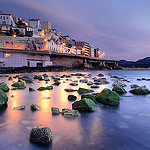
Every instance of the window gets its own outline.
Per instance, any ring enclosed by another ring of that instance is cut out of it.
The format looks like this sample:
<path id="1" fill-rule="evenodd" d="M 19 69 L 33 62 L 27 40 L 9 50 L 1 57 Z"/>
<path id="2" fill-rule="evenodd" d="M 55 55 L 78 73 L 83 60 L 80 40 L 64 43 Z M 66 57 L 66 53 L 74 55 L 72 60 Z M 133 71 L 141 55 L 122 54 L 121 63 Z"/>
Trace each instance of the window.
<path id="1" fill-rule="evenodd" d="M 8 17 L 7 18 L 8 20 Z"/>
<path id="2" fill-rule="evenodd" d="M 53 46 L 53 41 L 52 44 Z"/>
<path id="3" fill-rule="evenodd" d="M 2 15 L 0 18 L 2 19 Z"/>
<path id="4" fill-rule="evenodd" d="M 3 20 L 5 20 L 5 16 L 3 16 Z"/>
<path id="5" fill-rule="evenodd" d="M 55 52 L 55 47 L 54 50 Z"/>
<path id="6" fill-rule="evenodd" d="M 6 21 L 2 21 L 2 24 L 6 24 Z"/>

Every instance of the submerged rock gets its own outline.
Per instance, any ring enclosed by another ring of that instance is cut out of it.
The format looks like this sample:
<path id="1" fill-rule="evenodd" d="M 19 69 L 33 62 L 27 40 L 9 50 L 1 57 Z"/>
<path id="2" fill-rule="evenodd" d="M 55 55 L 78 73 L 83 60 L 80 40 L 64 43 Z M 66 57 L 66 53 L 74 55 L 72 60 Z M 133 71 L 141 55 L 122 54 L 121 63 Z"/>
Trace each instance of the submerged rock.
<path id="1" fill-rule="evenodd" d="M 68 85 L 74 86 L 78 86 L 78 83 L 73 82 Z"/>
<path id="2" fill-rule="evenodd" d="M 25 105 L 21 105 L 23 106 L 14 107 L 13 109 L 17 110 L 21 110 L 25 109 Z"/>
<path id="3" fill-rule="evenodd" d="M 96 103 L 95 105 L 95 101 L 94 103 L 91 99 L 84 98 L 79 101 L 77 101 L 72 104 L 72 108 L 76 110 L 76 109 L 80 111 L 90 112 L 91 111 L 95 111 L 97 108 Z"/>
<path id="4" fill-rule="evenodd" d="M 32 104 L 30 107 L 31 110 L 35 111 L 36 110 L 40 110 L 40 106 L 39 106 L 36 104 Z"/>
<path id="5" fill-rule="evenodd" d="M 23 86 L 24 87 L 25 86 L 24 82 L 23 82 L 19 80 L 19 81 L 12 84 L 11 86 L 16 87 L 22 87 Z"/>
<path id="6" fill-rule="evenodd" d="M 80 114 L 78 110 L 72 110 L 67 108 L 63 108 L 62 111 L 62 115 L 66 118 L 74 118 L 80 116 Z"/>
<path id="7" fill-rule="evenodd" d="M 52 133 L 51 129 L 47 126 L 41 125 L 39 125 L 33 128 L 32 129 L 30 133 L 30 140 L 35 143 L 40 144 L 44 144 L 48 143 L 52 141 Z"/>
<path id="8" fill-rule="evenodd" d="M 47 77 L 49 76 L 45 73 L 41 76 Z"/>
<path id="9" fill-rule="evenodd" d="M 121 86 L 114 86 L 112 90 L 113 92 L 114 90 L 117 94 L 121 95 L 119 94 L 124 94 L 128 92 Z"/>
<path id="10" fill-rule="evenodd" d="M 52 90 L 53 88 L 53 86 L 49 86 L 45 87 L 39 87 L 37 90 L 41 91 L 46 90 Z"/>
<path id="11" fill-rule="evenodd" d="M 95 92 L 93 90 L 84 88 L 79 88 L 77 92 L 80 94 L 87 93 Z"/>
<path id="12" fill-rule="evenodd" d="M 131 88 L 135 88 L 140 87 L 139 85 L 135 84 L 131 84 L 130 86 Z"/>
<path id="13" fill-rule="evenodd" d="M 91 88 L 99 88 L 99 86 L 98 85 L 95 85 L 91 86 Z"/>
<path id="14" fill-rule="evenodd" d="M 74 95 L 69 95 L 68 98 L 69 101 L 74 101 L 78 98 Z"/>
<path id="15" fill-rule="evenodd" d="M 88 83 L 87 81 L 87 85 L 93 85 L 94 83 L 90 81 Z"/>
<path id="16" fill-rule="evenodd" d="M 0 91 L 0 106 L 1 106 L 7 103 L 8 99 L 7 95 L 1 90 Z"/>
<path id="17" fill-rule="evenodd" d="M 118 80 L 115 80 L 112 85 L 113 86 L 120 86 L 124 87 L 127 86 L 127 85 L 123 83 Z"/>
<path id="18" fill-rule="evenodd" d="M 57 79 L 53 84 L 54 85 L 60 85 L 61 83 L 61 81 L 60 83 Z"/>
<path id="19" fill-rule="evenodd" d="M 35 89 L 34 89 L 30 87 L 29 86 L 29 91 L 35 91 Z"/>
<path id="20" fill-rule="evenodd" d="M 101 93 L 99 93 L 96 97 L 96 101 L 100 103 L 101 103 L 108 105 L 119 105 L 120 97 L 116 92 L 109 90 L 111 89 L 106 88 L 102 90 Z"/>
<path id="21" fill-rule="evenodd" d="M 78 91 L 76 89 L 63 89 L 67 92 L 71 92 Z"/>
<path id="22" fill-rule="evenodd" d="M 11 76 L 7 79 L 9 80 L 13 80 L 13 78 Z"/>
<path id="23" fill-rule="evenodd" d="M 9 88 L 5 82 L 1 82 L 3 83 L 0 83 L 0 90 L 5 91 L 3 92 L 8 92 L 9 90 Z"/>
<path id="24" fill-rule="evenodd" d="M 89 81 L 86 79 L 82 79 L 78 82 L 87 83 Z"/>
<path id="25" fill-rule="evenodd" d="M 99 77 L 103 77 L 104 75 L 100 73 L 101 74 L 98 74 Z"/>
<path id="26" fill-rule="evenodd" d="M 143 95 L 150 94 L 150 90 L 145 86 L 142 86 L 138 87 L 129 91 L 130 92 L 133 94 L 139 95 Z"/>
<path id="27" fill-rule="evenodd" d="M 59 108 L 53 107 L 51 108 L 52 114 L 52 115 L 56 115 L 61 113 L 60 112 Z"/>
<path id="28" fill-rule="evenodd" d="M 22 86 L 20 87 L 13 88 L 10 90 L 13 90 L 24 89 L 26 88 L 26 86 Z"/>

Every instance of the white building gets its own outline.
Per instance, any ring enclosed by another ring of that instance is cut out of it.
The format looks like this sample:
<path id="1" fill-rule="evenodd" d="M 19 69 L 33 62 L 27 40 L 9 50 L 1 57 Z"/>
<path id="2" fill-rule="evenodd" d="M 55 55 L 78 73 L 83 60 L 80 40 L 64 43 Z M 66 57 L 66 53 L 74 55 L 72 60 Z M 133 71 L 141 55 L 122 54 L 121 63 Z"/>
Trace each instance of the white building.
<path id="1" fill-rule="evenodd" d="M 16 25 L 12 14 L 0 14 L 0 24 L 7 25 L 9 25 L 13 27 L 16 27 Z"/>
<path id="2" fill-rule="evenodd" d="M 58 46 L 54 40 L 51 39 L 46 42 L 48 52 L 49 51 L 58 52 Z"/>
<path id="3" fill-rule="evenodd" d="M 10 25 L 6 25 L 0 24 L 0 31 L 2 32 L 6 32 L 10 31 Z"/>
<path id="4" fill-rule="evenodd" d="M 50 61 L 50 57 L 47 53 L 43 52 L 41 52 L 35 51 L 37 52 L 27 51 L 14 50 L 12 49 L 8 50 L 0 49 L 0 67 L 21 67 L 25 66 L 32 67 L 44 67 L 52 65 L 52 62 Z"/>

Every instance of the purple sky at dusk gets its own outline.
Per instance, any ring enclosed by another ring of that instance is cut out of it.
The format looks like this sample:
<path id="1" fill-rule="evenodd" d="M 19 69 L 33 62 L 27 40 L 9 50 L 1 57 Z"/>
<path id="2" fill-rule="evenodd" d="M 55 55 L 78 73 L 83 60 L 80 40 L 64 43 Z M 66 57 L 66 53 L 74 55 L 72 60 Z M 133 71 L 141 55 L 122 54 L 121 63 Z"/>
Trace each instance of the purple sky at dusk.
<path id="1" fill-rule="evenodd" d="M 78 0 L 74 1 L 68 0 L 9 0 L 0 0 L 0 9 L 5 13 L 12 13 L 15 17 L 20 17 L 27 20 L 27 22 L 29 18 L 39 18 L 43 21 L 50 21 L 52 25 L 52 28 L 56 28 L 58 32 L 60 32 L 64 35 L 70 35 L 73 39 L 78 40 L 84 40 L 88 42 L 96 48 L 98 47 L 102 48 L 102 51 L 106 53 L 105 58 L 118 59 L 136 60 L 142 58 L 150 56 L 150 1 L 148 0 L 99 0 Z"/>

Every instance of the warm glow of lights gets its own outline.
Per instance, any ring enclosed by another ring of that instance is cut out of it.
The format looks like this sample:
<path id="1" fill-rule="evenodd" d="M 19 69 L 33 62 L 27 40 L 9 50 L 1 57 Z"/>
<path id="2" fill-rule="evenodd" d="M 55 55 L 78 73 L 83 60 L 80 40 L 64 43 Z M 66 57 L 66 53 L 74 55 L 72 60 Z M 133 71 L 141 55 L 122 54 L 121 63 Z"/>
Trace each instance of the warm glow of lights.
<path id="1" fill-rule="evenodd" d="M 47 42 L 47 39 L 44 39 L 44 42 Z"/>
<path id="2" fill-rule="evenodd" d="M 15 38 L 17 35 L 14 34 L 13 37 Z"/>
<path id="3" fill-rule="evenodd" d="M 74 49 L 76 49 L 76 46 L 73 46 Z"/>
<path id="4" fill-rule="evenodd" d="M 67 45 L 65 44 L 67 43 L 62 43 L 63 46 Z"/>

